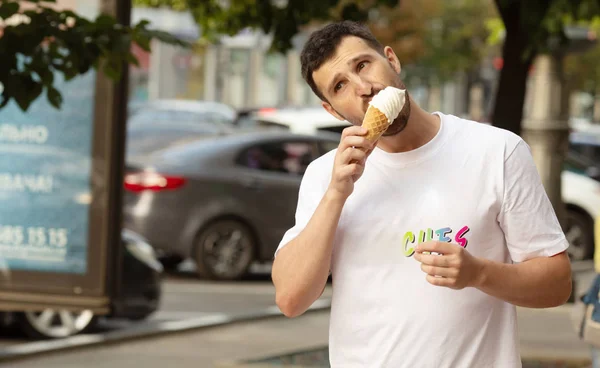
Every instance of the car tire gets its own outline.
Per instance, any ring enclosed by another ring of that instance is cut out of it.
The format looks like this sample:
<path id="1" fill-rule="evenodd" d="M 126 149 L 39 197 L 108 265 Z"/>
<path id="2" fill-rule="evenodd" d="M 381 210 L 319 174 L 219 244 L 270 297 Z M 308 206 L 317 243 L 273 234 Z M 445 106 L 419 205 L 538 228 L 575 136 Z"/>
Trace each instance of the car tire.
<path id="1" fill-rule="evenodd" d="M 162 265 L 165 271 L 169 272 L 176 271 L 179 266 L 183 261 L 184 260 L 180 257 L 175 255 L 171 255 L 169 256 L 161 257 L 160 256 L 159 261 Z"/>
<path id="2" fill-rule="evenodd" d="M 565 234 L 570 244 L 568 251 L 570 259 L 573 261 L 578 261 L 591 259 L 593 257 L 594 249 L 594 226 L 593 221 L 589 215 L 573 209 L 567 209 L 567 226 Z"/>
<path id="3" fill-rule="evenodd" d="M 212 222 L 202 229 L 196 238 L 195 249 L 195 260 L 199 277 L 214 280 L 237 280 L 243 278 L 247 273 L 255 257 L 256 243 L 255 238 L 250 228 L 245 224 L 239 220 L 227 219 L 221 219 Z"/>
<path id="4" fill-rule="evenodd" d="M 73 312 L 65 310 L 45 309 L 44 311 L 38 312 L 29 311 L 18 313 L 17 318 L 19 325 L 22 330 L 29 338 L 36 339 L 55 339 L 68 337 L 87 332 L 96 325 L 97 318 L 90 309 L 78 312 Z"/>

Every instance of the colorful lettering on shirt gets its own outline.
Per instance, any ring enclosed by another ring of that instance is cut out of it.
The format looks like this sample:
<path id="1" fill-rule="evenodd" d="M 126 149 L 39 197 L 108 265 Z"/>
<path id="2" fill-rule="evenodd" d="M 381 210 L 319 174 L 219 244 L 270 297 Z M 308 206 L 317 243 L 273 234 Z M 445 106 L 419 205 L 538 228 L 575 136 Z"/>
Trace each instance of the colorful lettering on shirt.
<path id="1" fill-rule="evenodd" d="M 425 230 L 420 230 L 417 239 L 413 232 L 409 231 L 404 234 L 402 241 L 404 255 L 407 257 L 411 257 L 415 251 L 415 243 L 419 244 L 425 242 L 434 240 L 434 233 L 438 241 L 445 242 L 451 242 L 452 238 L 446 236 L 454 231 L 450 227 L 446 227 L 435 230 L 428 228 Z M 471 229 L 467 226 L 463 226 L 456 234 L 454 239 L 461 247 L 466 248 L 468 243 L 468 241 L 465 236 Z"/>
<path id="2" fill-rule="evenodd" d="M 430 228 L 425 231 L 426 230 L 420 230 L 419 237 L 419 243 L 423 243 L 424 242 L 433 240 L 433 229 Z"/>
<path id="3" fill-rule="evenodd" d="M 413 233 L 409 231 L 405 233 L 403 240 L 404 248 L 404 254 L 406 257 L 410 257 L 414 254 L 415 250 L 414 246 L 409 248 L 409 243 L 412 244 L 415 242 L 415 237 Z"/>
<path id="4" fill-rule="evenodd" d="M 468 243 L 468 240 L 464 237 L 469 231 L 470 230 L 468 226 L 465 226 L 459 230 L 456 235 L 455 240 L 461 247 L 466 248 Z"/>
<path id="5" fill-rule="evenodd" d="M 448 234 L 452 232 L 452 229 L 448 227 L 444 228 L 436 230 L 436 234 L 438 235 L 438 240 L 441 242 L 451 242 L 452 239 L 446 236 Z"/>

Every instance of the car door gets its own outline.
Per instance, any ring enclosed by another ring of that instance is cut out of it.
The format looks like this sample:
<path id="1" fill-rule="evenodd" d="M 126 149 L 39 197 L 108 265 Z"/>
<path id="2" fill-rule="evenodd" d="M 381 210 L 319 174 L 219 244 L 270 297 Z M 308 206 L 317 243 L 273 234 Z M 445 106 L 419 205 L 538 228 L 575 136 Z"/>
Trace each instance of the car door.
<path id="1" fill-rule="evenodd" d="M 319 149 L 316 143 L 311 140 L 291 139 L 258 143 L 243 150 L 238 160 L 238 164 L 242 165 L 243 169 L 239 181 L 242 190 L 243 200 L 247 204 L 246 208 L 252 208 L 253 220 L 263 237 L 263 256 L 268 258 L 272 256 L 279 242 L 287 230 L 294 225 L 299 186 L 306 168 L 310 162 L 319 156 Z"/>

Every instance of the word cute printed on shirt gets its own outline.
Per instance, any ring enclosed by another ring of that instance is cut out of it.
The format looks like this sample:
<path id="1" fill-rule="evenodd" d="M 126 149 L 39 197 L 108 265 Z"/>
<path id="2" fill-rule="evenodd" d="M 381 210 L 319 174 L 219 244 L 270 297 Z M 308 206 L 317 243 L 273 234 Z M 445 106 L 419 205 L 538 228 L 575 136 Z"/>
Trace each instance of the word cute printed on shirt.
<path id="1" fill-rule="evenodd" d="M 402 242 L 404 254 L 406 257 L 410 257 L 414 254 L 416 245 L 425 242 L 435 240 L 442 242 L 452 242 L 451 234 L 453 233 L 453 229 L 449 227 L 434 230 L 430 228 L 426 230 L 420 230 L 417 238 L 413 232 L 409 231 L 404 234 Z M 455 233 L 454 241 L 464 248 L 467 248 L 468 241 L 465 236 L 470 230 L 469 226 L 465 226 Z"/>

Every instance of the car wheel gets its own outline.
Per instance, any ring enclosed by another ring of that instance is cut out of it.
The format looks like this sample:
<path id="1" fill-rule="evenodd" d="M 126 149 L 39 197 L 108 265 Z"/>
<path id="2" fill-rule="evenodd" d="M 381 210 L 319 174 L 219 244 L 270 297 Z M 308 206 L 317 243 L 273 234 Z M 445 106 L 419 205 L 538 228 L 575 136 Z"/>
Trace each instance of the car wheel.
<path id="1" fill-rule="evenodd" d="M 75 312 L 66 310 L 46 309 L 40 312 L 28 311 L 19 314 L 18 318 L 22 329 L 28 337 L 39 339 L 50 339 L 63 338 L 76 335 L 86 331 L 95 325 L 97 318 L 91 310 L 86 310 Z"/>
<path id="2" fill-rule="evenodd" d="M 171 272 L 172 271 L 176 271 L 179 266 L 183 261 L 181 257 L 173 255 L 169 256 L 159 257 L 159 261 L 162 265 L 165 271 Z"/>
<path id="3" fill-rule="evenodd" d="M 195 250 L 195 258 L 197 265 L 197 271 L 200 277 L 216 280 L 234 280 L 242 278 L 247 272 L 254 259 L 255 249 L 256 246 L 252 232 L 246 225 L 239 221 L 226 219 L 228 220 L 218 220 L 205 227 L 200 233 L 197 238 Z"/>
<path id="4" fill-rule="evenodd" d="M 594 250 L 594 235 L 593 222 L 588 215 L 572 210 L 567 210 L 567 228 L 565 232 L 566 237 L 570 245 L 568 249 L 568 253 L 571 260 L 578 261 L 589 259 L 592 257 Z"/>

